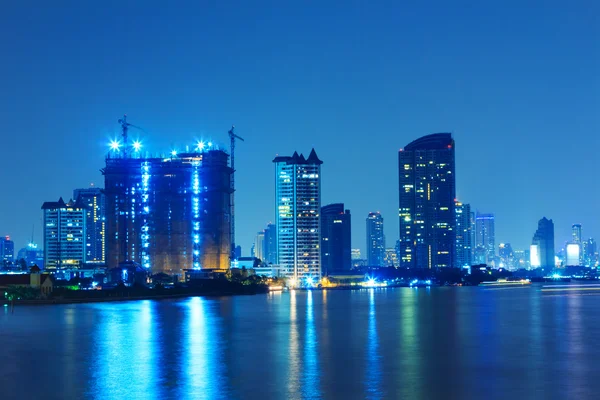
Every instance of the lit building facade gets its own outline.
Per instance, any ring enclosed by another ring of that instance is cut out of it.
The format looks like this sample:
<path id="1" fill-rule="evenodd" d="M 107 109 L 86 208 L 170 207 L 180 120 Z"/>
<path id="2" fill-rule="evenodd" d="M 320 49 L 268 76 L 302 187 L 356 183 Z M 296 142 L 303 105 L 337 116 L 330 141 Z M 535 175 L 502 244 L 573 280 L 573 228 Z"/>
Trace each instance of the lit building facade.
<path id="1" fill-rule="evenodd" d="M 0 237 L 0 261 L 11 263 L 14 261 L 14 257 L 15 253 L 14 248 L 14 242 L 10 238 L 10 236 Z"/>
<path id="2" fill-rule="evenodd" d="M 538 221 L 538 228 L 533 237 L 532 244 L 530 248 L 530 260 L 531 268 L 543 267 L 546 268 L 552 268 L 555 266 L 554 233 L 554 226 L 553 221 L 545 217 Z"/>
<path id="3" fill-rule="evenodd" d="M 269 223 L 264 231 L 264 247 L 263 251 L 265 258 L 265 262 L 269 264 L 277 264 L 277 230 L 275 224 Z"/>
<path id="4" fill-rule="evenodd" d="M 367 256 L 367 265 L 371 267 L 381 267 L 385 265 L 385 239 L 383 225 L 383 218 L 379 212 L 370 212 L 366 220 Z"/>
<path id="5" fill-rule="evenodd" d="M 82 268 L 86 261 L 86 249 L 85 245 L 86 235 L 86 213 L 87 209 L 85 204 L 72 201 L 65 203 L 61 197 L 57 202 L 46 202 L 42 205 L 44 229 L 44 269 L 49 270 L 74 269 Z"/>
<path id="6" fill-rule="evenodd" d="M 228 154 L 220 150 L 207 148 L 200 142 L 193 152 L 179 153 L 173 151 L 169 157 L 144 157 L 137 151 L 132 153 L 120 152 L 118 148 L 106 158 L 106 165 L 102 172 L 105 178 L 106 212 L 106 265 L 113 268 L 124 262 L 134 262 L 152 274 L 161 273 L 183 277 L 186 270 L 206 270 L 225 271 L 230 267 L 231 247 L 231 169 L 228 165 Z"/>
<path id="7" fill-rule="evenodd" d="M 475 245 L 479 255 L 483 254 L 485 259 L 482 263 L 491 264 L 495 256 L 495 219 L 494 214 L 484 214 L 477 212 L 476 217 L 476 241 Z"/>
<path id="8" fill-rule="evenodd" d="M 265 260 L 264 247 L 265 231 L 260 231 L 262 232 L 258 232 L 255 238 L 254 247 L 253 245 L 254 251 L 254 257 L 259 259 L 263 262 Z"/>
<path id="9" fill-rule="evenodd" d="M 472 258 L 473 252 L 471 240 L 473 236 L 471 230 L 471 208 L 469 204 L 466 204 L 456 201 L 455 205 L 456 221 L 456 249 L 455 254 L 456 256 L 455 267 L 469 266 L 473 265 Z"/>
<path id="10" fill-rule="evenodd" d="M 500 243 L 499 248 L 498 246 L 499 252 L 500 263 L 499 267 L 504 268 L 511 270 L 516 270 L 515 262 L 515 258 L 514 253 L 512 247 L 510 243 Z"/>
<path id="11" fill-rule="evenodd" d="M 455 144 L 450 133 L 438 133 L 418 138 L 399 151 L 399 213 L 400 235 L 400 266 L 405 267 L 430 268 L 451 267 L 455 261 L 456 236 L 455 195 Z"/>
<path id="12" fill-rule="evenodd" d="M 387 248 L 385 249 L 384 262 L 384 266 L 389 267 L 398 267 L 398 262 L 397 253 L 395 248 Z"/>
<path id="13" fill-rule="evenodd" d="M 292 156 L 278 156 L 273 161 L 275 165 L 276 194 L 277 260 L 282 272 L 285 277 L 294 279 L 299 283 L 303 280 L 318 280 L 321 276 L 321 220 L 320 216 L 321 200 L 321 162 L 313 148 L 308 158 L 295 152 Z"/>
<path id="14" fill-rule="evenodd" d="M 105 234 L 106 224 L 105 217 L 106 213 L 105 202 L 105 196 L 101 188 L 91 187 L 92 188 L 78 189 L 74 189 L 73 197 L 78 202 L 86 206 L 86 238 L 85 242 L 86 252 L 86 262 L 93 263 L 104 264 L 106 259 L 106 247 Z"/>
<path id="15" fill-rule="evenodd" d="M 321 209 L 321 249 L 322 271 L 324 275 L 342 271 L 349 271 L 352 265 L 351 256 L 351 217 L 350 210 L 345 210 L 343 202 L 324 206 Z"/>

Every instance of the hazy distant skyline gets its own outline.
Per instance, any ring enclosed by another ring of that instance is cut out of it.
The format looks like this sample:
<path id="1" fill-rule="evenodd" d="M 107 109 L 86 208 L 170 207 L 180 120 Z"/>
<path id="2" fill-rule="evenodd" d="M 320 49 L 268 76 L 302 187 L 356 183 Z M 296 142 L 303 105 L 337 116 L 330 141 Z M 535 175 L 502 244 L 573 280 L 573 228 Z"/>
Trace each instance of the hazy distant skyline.
<path id="1" fill-rule="evenodd" d="M 365 220 L 370 210 L 383 213 L 387 247 L 393 247 L 398 236 L 398 149 L 421 136 L 437 132 L 452 132 L 456 143 L 457 198 L 477 211 L 496 214 L 496 243 L 510 242 L 515 250 L 528 248 L 540 217 L 554 219 L 557 250 L 569 239 L 572 223 L 583 223 L 583 238 L 600 236 L 598 165 L 600 114 L 600 28 L 597 23 L 600 7 L 596 1 L 469 3 L 430 2 L 426 4 L 335 2 L 189 2 L 162 8 L 158 2 L 56 2 L 28 6 L 20 2 L 4 4 L 0 19 L 0 44 L 5 56 L 0 66 L 3 88 L 0 94 L 1 176 L 4 191 L 0 201 L 0 235 L 12 235 L 17 251 L 28 241 L 35 223 L 36 240 L 41 243 L 41 203 L 71 196 L 73 189 L 104 184 L 101 174 L 108 141 L 118 133 L 117 119 L 126 112 L 130 121 L 147 131 L 138 134 L 147 150 L 158 153 L 194 144 L 197 138 L 211 138 L 228 150 L 227 130 L 235 123 L 238 134 L 246 139 L 236 147 L 236 241 L 248 255 L 256 233 L 275 219 L 273 156 L 315 150 L 324 163 L 322 167 L 323 205 L 342 201 L 352 214 L 353 247 L 365 250 Z"/>

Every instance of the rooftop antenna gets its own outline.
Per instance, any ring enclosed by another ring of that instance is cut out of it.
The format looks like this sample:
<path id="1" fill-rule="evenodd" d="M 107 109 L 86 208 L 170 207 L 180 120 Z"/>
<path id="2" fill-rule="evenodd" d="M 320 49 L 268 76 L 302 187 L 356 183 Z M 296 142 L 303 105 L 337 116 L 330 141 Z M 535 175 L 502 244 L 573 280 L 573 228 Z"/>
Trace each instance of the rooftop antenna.
<path id="1" fill-rule="evenodd" d="M 235 181 L 235 143 L 236 139 L 243 141 L 245 140 L 234 132 L 235 127 L 232 125 L 231 129 L 228 132 L 230 139 L 230 145 L 231 167 L 232 171 L 231 182 L 231 197 L 230 202 L 231 212 L 231 259 L 234 260 L 236 259 L 235 254 L 235 207 L 234 203 Z"/>

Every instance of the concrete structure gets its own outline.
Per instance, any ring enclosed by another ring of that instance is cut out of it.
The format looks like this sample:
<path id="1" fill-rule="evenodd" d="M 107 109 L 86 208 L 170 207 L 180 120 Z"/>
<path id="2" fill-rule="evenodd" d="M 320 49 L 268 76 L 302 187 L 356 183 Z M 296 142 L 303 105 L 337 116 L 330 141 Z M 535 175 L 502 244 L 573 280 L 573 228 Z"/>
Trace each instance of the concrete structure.
<path id="1" fill-rule="evenodd" d="M 351 217 L 350 210 L 345 210 L 342 202 L 325 206 L 321 208 L 321 251 L 322 269 L 323 275 L 344 271 L 349 271 L 351 267 Z"/>
<path id="2" fill-rule="evenodd" d="M 86 235 L 85 239 L 86 257 L 86 262 L 91 263 L 105 264 L 106 256 L 106 245 L 105 234 L 106 224 L 105 217 L 106 213 L 105 202 L 105 196 L 101 188 L 91 187 L 92 188 L 78 189 L 74 189 L 73 197 L 78 202 L 86 206 Z"/>
<path id="3" fill-rule="evenodd" d="M 61 197 L 57 202 L 46 202 L 42 204 L 44 227 L 44 257 L 46 270 L 73 269 L 83 268 L 86 258 L 85 240 L 86 236 L 86 205 L 71 200 L 65 203 Z"/>
<path id="4" fill-rule="evenodd" d="M 381 267 L 385 265 L 385 239 L 383 225 L 383 218 L 379 212 L 370 212 L 366 220 L 366 235 L 367 257 L 367 265 L 371 267 Z"/>
<path id="5" fill-rule="evenodd" d="M 42 274 L 40 270 L 37 266 L 33 266 L 28 274 L 0 274 L 0 292 L 8 291 L 12 288 L 17 287 L 26 287 L 36 289 L 42 297 L 46 296 L 53 291 L 53 280 L 49 274 Z"/>
<path id="6" fill-rule="evenodd" d="M 451 267 L 455 261 L 456 236 L 455 231 L 456 222 L 455 209 L 455 144 L 450 133 L 438 133 L 418 138 L 399 151 L 399 211 L 400 233 L 400 262 L 402 267 L 423 268 Z"/>
<path id="7" fill-rule="evenodd" d="M 264 231 L 264 247 L 263 251 L 265 259 L 264 261 L 269 264 L 277 264 L 277 229 L 275 224 L 269 223 Z"/>
<path id="8" fill-rule="evenodd" d="M 293 279 L 299 284 L 301 279 L 315 281 L 321 278 L 321 220 L 320 216 L 321 200 L 321 176 L 320 171 L 322 163 L 313 148 L 308 158 L 295 152 L 292 156 L 278 156 L 273 161 L 275 165 L 276 195 L 275 201 L 277 234 L 277 260 L 285 277 Z"/>
<path id="9" fill-rule="evenodd" d="M 207 148 L 202 142 L 193 151 L 182 153 L 172 152 L 169 157 L 146 157 L 136 153 L 120 152 L 118 148 L 106 158 L 106 165 L 102 172 L 105 178 L 106 210 L 106 232 L 107 266 L 113 268 L 124 262 L 136 263 L 153 274 L 161 272 L 182 278 L 186 269 L 205 269 L 225 271 L 230 267 L 231 245 L 231 169 L 228 165 L 228 155 L 224 151 Z"/>

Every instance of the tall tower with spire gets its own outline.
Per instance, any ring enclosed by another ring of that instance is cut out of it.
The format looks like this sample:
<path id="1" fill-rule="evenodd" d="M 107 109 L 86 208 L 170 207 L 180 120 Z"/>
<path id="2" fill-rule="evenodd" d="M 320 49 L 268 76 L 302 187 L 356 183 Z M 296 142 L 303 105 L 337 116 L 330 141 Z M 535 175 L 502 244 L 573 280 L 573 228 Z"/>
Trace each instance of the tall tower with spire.
<path id="1" fill-rule="evenodd" d="M 275 206 L 276 210 L 277 244 L 277 259 L 284 275 L 293 280 L 299 285 L 309 285 L 321 278 L 321 251 L 320 247 L 321 229 L 320 209 L 321 205 L 321 177 L 320 170 L 322 162 L 313 148 L 307 158 L 296 152 L 291 156 L 277 156 L 273 161 L 275 165 L 276 193 Z"/>

